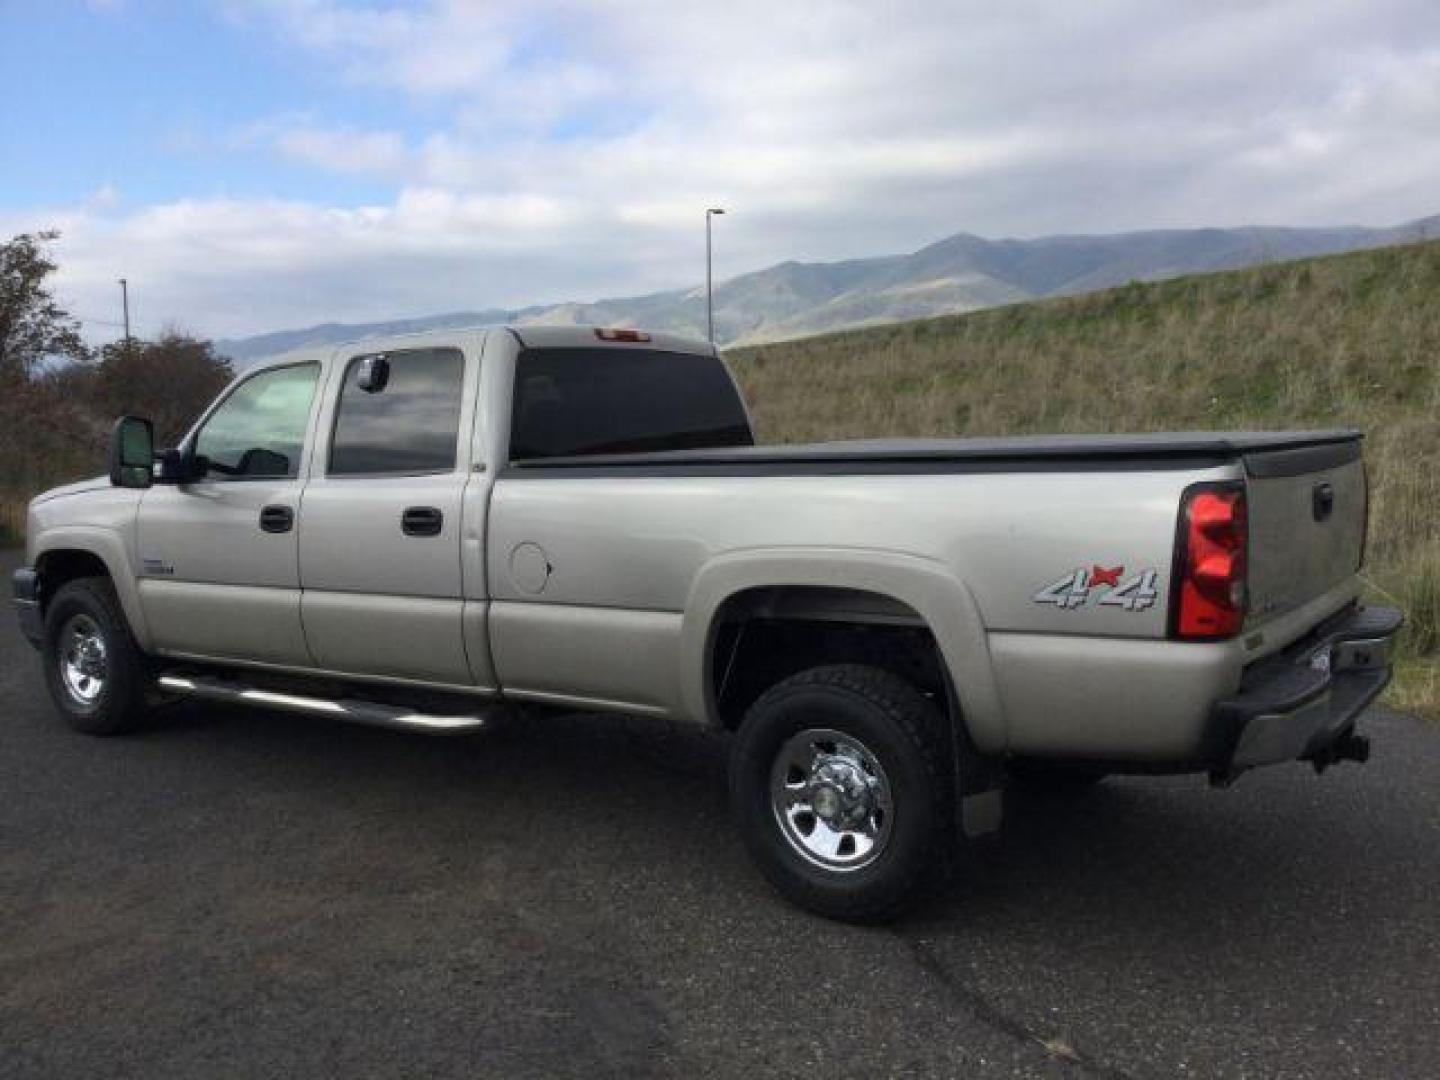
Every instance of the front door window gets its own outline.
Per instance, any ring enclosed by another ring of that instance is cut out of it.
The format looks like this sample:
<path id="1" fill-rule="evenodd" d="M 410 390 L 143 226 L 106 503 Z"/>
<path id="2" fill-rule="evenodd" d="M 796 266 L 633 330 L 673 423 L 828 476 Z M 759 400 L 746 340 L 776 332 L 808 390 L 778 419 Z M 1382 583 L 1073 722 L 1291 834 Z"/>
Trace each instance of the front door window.
<path id="1" fill-rule="evenodd" d="M 292 479 L 297 476 L 319 370 L 317 364 L 300 364 L 264 371 L 237 385 L 206 421 L 195 440 L 196 461 L 204 466 L 206 480 Z"/>

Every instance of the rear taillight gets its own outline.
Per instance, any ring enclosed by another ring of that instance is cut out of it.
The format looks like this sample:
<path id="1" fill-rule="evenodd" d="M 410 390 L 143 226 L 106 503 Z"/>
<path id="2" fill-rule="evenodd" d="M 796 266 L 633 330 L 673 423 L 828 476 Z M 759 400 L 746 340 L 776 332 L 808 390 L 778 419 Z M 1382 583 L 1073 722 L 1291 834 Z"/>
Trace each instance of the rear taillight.
<path id="1" fill-rule="evenodd" d="M 1175 637 L 1194 640 L 1209 640 L 1232 637 L 1242 629 L 1246 608 L 1247 511 L 1243 487 L 1228 485 L 1198 485 L 1187 490 L 1182 500 L 1176 553 L 1175 586 L 1172 592 L 1172 632 Z"/>
<path id="2" fill-rule="evenodd" d="M 643 331 L 630 329 L 596 328 L 595 333 L 600 340 L 615 342 L 645 343 L 651 341 L 651 335 Z"/>

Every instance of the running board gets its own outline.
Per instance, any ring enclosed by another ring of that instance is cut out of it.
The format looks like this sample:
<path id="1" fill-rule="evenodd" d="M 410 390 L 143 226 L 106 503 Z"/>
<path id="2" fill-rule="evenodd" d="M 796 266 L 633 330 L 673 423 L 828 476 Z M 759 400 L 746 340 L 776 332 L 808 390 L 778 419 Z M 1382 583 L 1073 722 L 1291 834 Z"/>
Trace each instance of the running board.
<path id="1" fill-rule="evenodd" d="M 435 735 L 463 734 L 481 729 L 486 723 L 486 715 L 453 715 L 425 714 L 401 707 L 353 699 L 335 700 L 262 690 L 211 677 L 163 675 L 156 682 L 165 692 L 233 704 L 269 708 L 374 726 Z"/>

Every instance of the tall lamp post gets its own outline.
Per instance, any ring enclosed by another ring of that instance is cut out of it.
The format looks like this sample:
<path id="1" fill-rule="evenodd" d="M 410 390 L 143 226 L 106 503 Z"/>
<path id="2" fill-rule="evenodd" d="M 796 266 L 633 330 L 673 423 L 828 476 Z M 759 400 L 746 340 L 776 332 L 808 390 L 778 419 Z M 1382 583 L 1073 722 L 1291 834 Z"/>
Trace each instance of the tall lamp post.
<path id="1" fill-rule="evenodd" d="M 723 208 L 708 208 L 705 212 L 706 236 L 706 283 L 707 325 L 708 341 L 713 345 L 715 340 L 713 310 L 713 271 L 712 248 L 712 217 L 722 215 L 726 212 Z"/>
<path id="2" fill-rule="evenodd" d="M 118 282 L 122 292 L 122 305 L 124 325 L 124 348 L 128 352 L 130 345 L 130 321 L 128 297 L 128 282 L 126 278 L 119 278 Z"/>

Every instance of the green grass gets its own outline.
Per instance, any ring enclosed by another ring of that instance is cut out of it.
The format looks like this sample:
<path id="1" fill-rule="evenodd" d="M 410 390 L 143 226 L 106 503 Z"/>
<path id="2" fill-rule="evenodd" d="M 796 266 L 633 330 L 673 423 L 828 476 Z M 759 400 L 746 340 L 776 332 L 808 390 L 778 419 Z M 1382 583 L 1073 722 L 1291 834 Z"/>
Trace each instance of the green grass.
<path id="1" fill-rule="evenodd" d="M 1408 621 L 1391 701 L 1405 708 L 1440 715 L 1440 402 L 1440 243 L 1426 243 L 1124 287 L 1094 294 L 734 350 L 728 354 L 750 402 L 761 440 L 782 442 L 853 437 L 1359 426 L 1366 430 L 1373 505 L 1366 576 L 1375 597 L 1404 607 Z"/>

